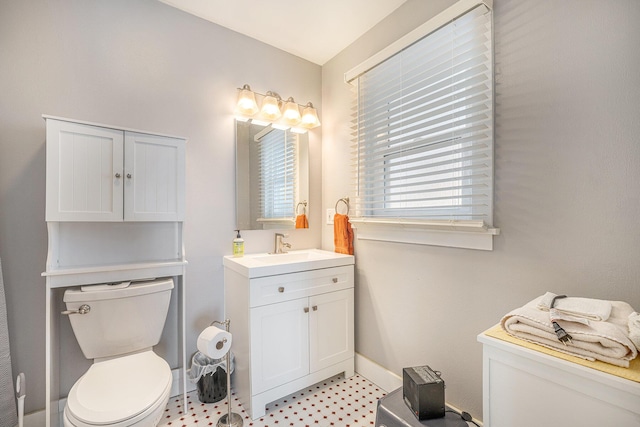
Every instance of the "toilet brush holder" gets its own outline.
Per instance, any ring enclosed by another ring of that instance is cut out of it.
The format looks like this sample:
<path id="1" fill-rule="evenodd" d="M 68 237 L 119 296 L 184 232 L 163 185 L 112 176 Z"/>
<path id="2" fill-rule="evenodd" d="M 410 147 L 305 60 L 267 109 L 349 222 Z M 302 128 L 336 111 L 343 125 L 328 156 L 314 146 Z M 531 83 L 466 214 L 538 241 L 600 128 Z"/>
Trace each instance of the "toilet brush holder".
<path id="1" fill-rule="evenodd" d="M 227 387 L 227 402 L 228 412 L 220 417 L 217 423 L 217 427 L 243 427 L 243 418 L 238 414 L 231 411 L 231 384 L 230 373 L 231 369 L 230 350 L 226 354 L 226 365 Z M 216 324 L 223 325 L 225 328 L 226 332 L 229 332 L 230 323 L 230 319 L 226 319 L 224 322 L 214 321 L 212 325 Z"/>

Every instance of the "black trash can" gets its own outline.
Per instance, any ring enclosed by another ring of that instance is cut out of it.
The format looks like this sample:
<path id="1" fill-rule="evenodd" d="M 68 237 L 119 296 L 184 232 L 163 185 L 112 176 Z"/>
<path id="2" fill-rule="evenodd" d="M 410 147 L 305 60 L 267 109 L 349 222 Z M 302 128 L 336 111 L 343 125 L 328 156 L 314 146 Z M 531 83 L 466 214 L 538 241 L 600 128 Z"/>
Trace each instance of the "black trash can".
<path id="1" fill-rule="evenodd" d="M 225 398 L 227 393 L 226 357 L 221 359 L 213 359 L 200 352 L 196 352 L 192 359 L 192 364 L 188 374 L 189 379 L 196 384 L 198 396 L 201 403 L 215 403 Z M 233 372 L 233 354 L 231 354 L 231 372 Z"/>
<path id="2" fill-rule="evenodd" d="M 214 403 L 226 398 L 227 384 L 226 371 L 222 367 L 218 366 L 215 372 L 204 375 L 197 381 L 197 387 L 198 399 L 203 403 Z"/>

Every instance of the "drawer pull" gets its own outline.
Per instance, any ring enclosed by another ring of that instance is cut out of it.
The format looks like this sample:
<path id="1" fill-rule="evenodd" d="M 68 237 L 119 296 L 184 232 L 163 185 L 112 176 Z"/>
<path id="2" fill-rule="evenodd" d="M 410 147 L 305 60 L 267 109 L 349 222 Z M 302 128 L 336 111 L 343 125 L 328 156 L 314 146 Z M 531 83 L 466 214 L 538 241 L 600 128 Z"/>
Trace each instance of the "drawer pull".
<path id="1" fill-rule="evenodd" d="M 284 287 L 278 287 L 278 291 L 279 293 L 283 293 L 285 289 Z"/>
<path id="2" fill-rule="evenodd" d="M 308 313 L 309 311 L 309 307 L 304 307 L 304 313 Z"/>
<path id="3" fill-rule="evenodd" d="M 338 281 L 338 279 L 339 278 L 335 277 L 332 279 L 333 283 L 337 283 Z"/>
<path id="4" fill-rule="evenodd" d="M 312 306 L 313 311 L 317 311 L 318 308 L 317 305 L 313 305 L 315 306 Z"/>

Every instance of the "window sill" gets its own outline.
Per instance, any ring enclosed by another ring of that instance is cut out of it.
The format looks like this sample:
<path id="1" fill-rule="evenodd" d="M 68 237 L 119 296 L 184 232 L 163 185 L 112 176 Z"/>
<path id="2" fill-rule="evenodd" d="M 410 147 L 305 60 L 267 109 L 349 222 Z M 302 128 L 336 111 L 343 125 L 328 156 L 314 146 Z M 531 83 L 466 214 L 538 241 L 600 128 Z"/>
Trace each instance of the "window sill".
<path id="1" fill-rule="evenodd" d="M 397 219 L 390 220 L 386 219 L 350 218 L 351 225 L 357 229 L 356 238 L 360 240 L 368 240 L 427 245 L 483 250 L 493 250 L 493 236 L 501 233 L 498 228 L 488 227 L 481 221 L 416 221 Z"/>

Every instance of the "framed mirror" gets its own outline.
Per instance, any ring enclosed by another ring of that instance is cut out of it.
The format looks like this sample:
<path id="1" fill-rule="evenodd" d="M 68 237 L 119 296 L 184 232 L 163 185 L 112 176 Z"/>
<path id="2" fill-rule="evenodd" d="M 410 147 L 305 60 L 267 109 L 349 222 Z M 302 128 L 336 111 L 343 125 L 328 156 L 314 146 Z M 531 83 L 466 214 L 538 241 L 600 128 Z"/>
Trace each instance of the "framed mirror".
<path id="1" fill-rule="evenodd" d="M 264 126 L 236 120 L 236 228 L 243 230 L 282 229 L 291 229 L 296 227 L 296 216 L 309 213 L 309 158 L 308 134 L 299 134 L 287 130 L 275 129 L 270 125 Z"/>

